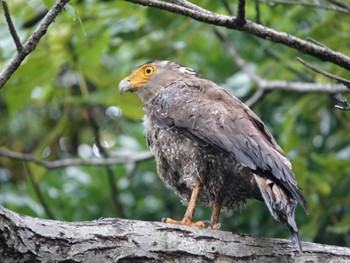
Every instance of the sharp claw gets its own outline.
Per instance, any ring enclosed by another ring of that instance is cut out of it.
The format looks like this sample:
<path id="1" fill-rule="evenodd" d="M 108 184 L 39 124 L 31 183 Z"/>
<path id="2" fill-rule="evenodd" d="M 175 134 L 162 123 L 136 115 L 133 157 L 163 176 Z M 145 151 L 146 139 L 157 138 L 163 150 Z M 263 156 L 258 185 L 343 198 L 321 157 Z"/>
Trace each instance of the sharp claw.
<path id="1" fill-rule="evenodd" d="M 219 223 L 218 223 L 214 225 L 213 224 L 212 229 L 217 230 L 219 230 L 221 228 L 221 224 Z"/>
<path id="2" fill-rule="evenodd" d="M 208 229 L 210 227 L 212 227 L 212 222 L 209 220 L 203 220 L 205 221 L 201 221 L 206 225 L 208 225 Z"/>
<path id="3" fill-rule="evenodd" d="M 221 226 L 221 225 L 220 223 L 214 224 L 210 221 L 206 220 L 208 221 L 203 221 L 204 223 L 208 223 L 209 227 L 208 225 L 208 229 L 217 230 L 219 230 Z"/>

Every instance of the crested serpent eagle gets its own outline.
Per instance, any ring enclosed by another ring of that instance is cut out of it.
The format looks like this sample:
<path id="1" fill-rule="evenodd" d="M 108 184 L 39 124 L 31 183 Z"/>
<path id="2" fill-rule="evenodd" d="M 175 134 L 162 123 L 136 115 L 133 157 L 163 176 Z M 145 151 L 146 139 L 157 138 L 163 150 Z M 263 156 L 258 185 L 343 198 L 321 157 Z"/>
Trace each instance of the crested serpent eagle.
<path id="1" fill-rule="evenodd" d="M 170 61 L 152 61 L 138 67 L 127 77 L 119 83 L 119 92 L 135 92 L 144 102 L 143 108 L 145 112 L 143 120 L 148 145 L 155 158 L 157 166 L 157 172 L 166 185 L 175 191 L 187 208 L 183 219 L 179 221 L 168 218 L 163 220 L 168 223 L 205 227 L 203 221 L 193 222 L 193 215 L 197 205 L 202 204 L 213 209 L 210 225 L 212 229 L 219 229 L 219 214 L 223 208 L 238 210 L 248 197 L 263 201 L 274 218 L 279 221 L 288 225 L 291 233 L 291 238 L 297 249 L 301 251 L 301 246 L 297 226 L 295 220 L 295 209 L 298 202 L 307 211 L 306 202 L 292 172 L 291 165 L 267 128 L 257 115 L 246 105 L 213 82 L 203 78 L 196 72 L 189 68 Z"/>

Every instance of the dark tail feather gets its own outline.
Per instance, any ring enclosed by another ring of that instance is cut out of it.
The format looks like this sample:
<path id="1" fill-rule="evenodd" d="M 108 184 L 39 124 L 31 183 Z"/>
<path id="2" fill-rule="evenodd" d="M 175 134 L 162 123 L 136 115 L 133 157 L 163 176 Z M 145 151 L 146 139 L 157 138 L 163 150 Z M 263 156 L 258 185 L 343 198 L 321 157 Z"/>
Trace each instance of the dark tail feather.
<path id="1" fill-rule="evenodd" d="M 266 179 L 255 174 L 253 174 L 256 182 L 259 188 L 264 201 L 270 212 L 273 217 L 277 220 L 288 225 L 291 235 L 291 239 L 297 249 L 302 253 L 302 249 L 300 240 L 297 226 L 295 220 L 295 209 L 298 202 L 293 198 L 287 196 L 283 189 L 279 187 L 269 179 Z"/>
<path id="2" fill-rule="evenodd" d="M 295 220 L 295 214 L 294 216 L 296 205 L 296 201 L 292 200 L 290 200 L 290 203 L 286 210 L 287 222 L 286 222 L 289 227 L 291 235 L 291 239 L 295 246 L 299 251 L 300 252 L 302 252 L 302 248 L 300 240 L 297 226 Z"/>
<path id="3" fill-rule="evenodd" d="M 299 251 L 300 252 L 302 252 L 302 248 L 300 240 L 298 231 L 296 231 L 291 227 L 290 226 L 291 239 L 294 245 Z"/>

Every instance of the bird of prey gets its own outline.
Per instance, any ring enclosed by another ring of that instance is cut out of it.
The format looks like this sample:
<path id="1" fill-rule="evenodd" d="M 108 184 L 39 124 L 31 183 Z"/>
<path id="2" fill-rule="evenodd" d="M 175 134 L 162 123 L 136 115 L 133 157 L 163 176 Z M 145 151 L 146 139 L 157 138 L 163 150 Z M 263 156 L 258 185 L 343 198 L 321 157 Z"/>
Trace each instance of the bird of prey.
<path id="1" fill-rule="evenodd" d="M 138 67 L 127 77 L 120 82 L 119 89 L 120 93 L 128 91 L 136 93 L 143 100 L 145 134 L 150 151 L 154 154 L 157 166 L 157 172 L 164 183 L 175 191 L 187 208 L 183 219 L 179 221 L 167 217 L 164 221 L 168 223 L 205 227 L 204 221 L 194 222 L 193 217 L 196 206 L 201 204 L 213 209 L 210 225 L 212 229 L 219 229 L 219 214 L 223 208 L 237 210 L 244 204 L 246 199 L 253 198 L 264 202 L 272 216 L 289 227 L 292 241 L 298 250 L 302 250 L 297 226 L 295 220 L 295 209 L 298 202 L 307 211 L 306 202 L 293 174 L 290 162 L 286 157 L 267 128 L 257 115 L 247 106 L 238 99 L 213 82 L 203 78 L 194 70 L 171 61 L 152 61 Z"/>

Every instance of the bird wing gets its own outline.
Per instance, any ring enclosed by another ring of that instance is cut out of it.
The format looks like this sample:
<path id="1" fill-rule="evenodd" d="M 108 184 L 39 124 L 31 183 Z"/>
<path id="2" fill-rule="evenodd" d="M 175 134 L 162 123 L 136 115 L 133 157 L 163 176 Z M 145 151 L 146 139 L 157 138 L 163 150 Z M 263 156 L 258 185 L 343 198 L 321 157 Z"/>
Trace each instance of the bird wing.
<path id="1" fill-rule="evenodd" d="M 243 165 L 251 169 L 281 185 L 306 209 L 306 202 L 298 186 L 292 171 L 290 163 L 281 150 L 266 127 L 256 114 L 238 99 L 232 96 L 214 83 L 203 79 L 198 79 L 171 84 L 159 93 L 150 103 L 151 114 L 161 128 L 170 128 L 175 130 L 195 141 L 202 144 L 206 144 L 218 149 L 228 152 L 238 161 Z"/>

